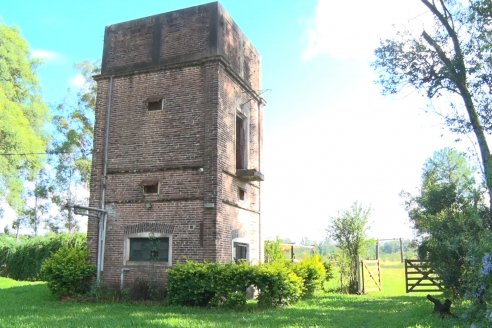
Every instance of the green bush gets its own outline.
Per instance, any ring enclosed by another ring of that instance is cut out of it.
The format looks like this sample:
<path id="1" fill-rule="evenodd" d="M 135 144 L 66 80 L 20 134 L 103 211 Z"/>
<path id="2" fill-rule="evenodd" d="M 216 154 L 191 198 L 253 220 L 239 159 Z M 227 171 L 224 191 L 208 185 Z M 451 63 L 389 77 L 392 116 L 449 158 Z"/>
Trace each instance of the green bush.
<path id="1" fill-rule="evenodd" d="M 11 236 L 5 235 L 0 236 L 0 275 L 18 280 L 28 280 L 33 281 L 40 280 L 40 270 L 43 263 L 50 255 L 64 245 L 68 246 L 85 245 L 86 241 L 86 234 L 77 234 L 73 235 L 67 234 L 53 234 L 47 236 L 30 238 L 24 237 L 17 240 Z"/>
<path id="2" fill-rule="evenodd" d="M 253 284 L 259 289 L 258 304 L 262 306 L 273 307 L 294 303 L 301 296 L 303 283 L 301 278 L 285 265 L 281 264 L 267 264 L 259 266 L 252 266 L 246 263 L 234 264 L 202 263 L 189 262 L 182 264 L 178 264 L 168 270 L 168 298 L 170 303 L 183 305 L 202 306 L 240 307 L 246 303 L 246 289 Z"/>
<path id="3" fill-rule="evenodd" d="M 231 263 L 227 264 L 187 262 L 183 264 L 178 264 L 168 270 L 168 292 L 169 302 L 175 304 L 198 306 L 219 306 L 234 307 L 242 305 L 246 303 L 246 288 L 251 285 L 253 268 L 247 264 L 243 263 L 237 264 Z"/>
<path id="4" fill-rule="evenodd" d="M 43 263 L 41 270 L 41 277 L 48 282 L 48 287 L 53 294 L 61 298 L 74 296 L 83 294 L 89 291 L 91 283 L 96 271 L 95 266 L 89 262 L 89 255 L 85 246 L 77 246 L 73 247 L 67 246 L 63 246 Z"/>
<path id="5" fill-rule="evenodd" d="M 302 278 L 295 274 L 288 266 L 281 264 L 266 264 L 257 267 L 257 271 L 255 275 L 255 285 L 259 288 L 259 293 L 257 298 L 259 306 L 272 307 L 283 306 L 297 302 L 302 295 L 303 283 Z"/>
<path id="6" fill-rule="evenodd" d="M 302 278 L 303 284 L 303 296 L 310 296 L 314 294 L 315 290 L 322 288 L 322 285 L 326 278 L 326 270 L 324 265 L 319 255 L 312 255 L 302 259 L 299 263 L 292 264 L 292 269 L 298 276 Z"/>
<path id="7" fill-rule="evenodd" d="M 324 265 L 326 275 L 325 276 L 325 282 L 327 282 L 335 277 L 334 276 L 333 266 L 331 262 L 323 261 L 323 267 Z"/>

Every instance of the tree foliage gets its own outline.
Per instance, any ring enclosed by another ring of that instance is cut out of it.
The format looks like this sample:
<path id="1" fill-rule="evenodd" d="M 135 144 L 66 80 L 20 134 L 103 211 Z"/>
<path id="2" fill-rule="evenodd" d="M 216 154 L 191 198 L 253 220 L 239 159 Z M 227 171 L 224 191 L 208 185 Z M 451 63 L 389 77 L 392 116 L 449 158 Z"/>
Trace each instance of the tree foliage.
<path id="1" fill-rule="evenodd" d="M 279 237 L 276 237 L 276 239 L 272 241 L 273 240 L 268 240 L 264 241 L 265 263 L 286 262 L 286 258 L 282 250 L 281 241 Z"/>
<path id="2" fill-rule="evenodd" d="M 492 62 L 491 58 L 492 42 L 491 24 L 492 12 L 489 0 L 473 0 L 466 2 L 451 0 L 420 0 L 428 10 L 434 22 L 432 26 L 426 26 L 419 36 L 415 36 L 408 30 L 399 30 L 394 38 L 383 40 L 375 52 L 376 59 L 373 65 L 379 74 L 378 81 L 386 95 L 397 93 L 404 87 L 410 85 L 430 98 L 445 96 L 452 101 L 451 106 L 452 110 L 445 115 L 446 123 L 453 131 L 461 133 L 473 132 L 476 137 L 480 151 L 484 175 L 489 194 L 489 203 L 492 204 L 492 159 L 486 136 L 492 129 L 492 74 Z M 488 221 L 492 227 L 492 216 Z M 454 102 L 456 95 L 460 102 Z"/>
<path id="3" fill-rule="evenodd" d="M 79 76 L 84 82 L 74 95 L 70 91 L 65 99 L 54 111 L 53 123 L 56 130 L 50 149 L 59 155 L 52 158 L 50 163 L 54 169 L 54 176 L 50 188 L 52 202 L 58 206 L 60 215 L 47 222 L 51 231 L 65 230 L 71 232 L 76 231 L 77 225 L 73 215 L 68 206 L 75 203 L 82 203 L 87 200 L 81 198 L 77 190 L 88 188 L 91 169 L 94 118 L 96 95 L 96 85 L 91 76 L 99 72 L 99 66 L 91 62 L 85 61 L 76 65 Z"/>
<path id="4" fill-rule="evenodd" d="M 363 249 L 366 236 L 366 227 L 371 210 L 370 208 L 366 208 L 357 202 L 354 202 L 348 210 L 344 210 L 338 214 L 338 216 L 332 218 L 331 224 L 327 231 L 329 236 L 337 243 L 337 247 L 341 249 L 348 261 L 349 271 L 349 285 L 348 287 L 349 293 L 356 293 L 358 290 L 357 271 L 359 258 Z"/>
<path id="5" fill-rule="evenodd" d="M 473 174 L 474 170 L 468 164 L 465 156 L 453 149 L 446 148 L 436 152 L 424 165 L 420 193 L 416 196 L 407 195 L 406 203 L 410 219 L 418 233 L 419 239 L 418 253 L 422 259 L 430 261 L 432 267 L 443 280 L 447 290 L 457 297 L 462 297 L 466 294 L 467 288 L 465 273 L 471 269 L 469 260 L 470 250 L 475 248 L 473 244 L 483 236 L 487 209 L 481 201 L 481 192 L 475 181 Z"/>
<path id="6" fill-rule="evenodd" d="M 35 70 L 38 62 L 30 57 L 29 47 L 16 28 L 6 26 L 0 22 L 0 154 L 0 198 L 4 198 L 10 206 L 19 212 L 24 204 L 22 196 L 25 180 L 34 178 L 43 164 L 43 157 L 32 153 L 45 153 L 47 145 L 48 136 L 44 129 L 48 119 L 48 109 L 40 95 L 39 85 Z M 25 155 L 6 155 L 8 154 L 27 154 Z"/>

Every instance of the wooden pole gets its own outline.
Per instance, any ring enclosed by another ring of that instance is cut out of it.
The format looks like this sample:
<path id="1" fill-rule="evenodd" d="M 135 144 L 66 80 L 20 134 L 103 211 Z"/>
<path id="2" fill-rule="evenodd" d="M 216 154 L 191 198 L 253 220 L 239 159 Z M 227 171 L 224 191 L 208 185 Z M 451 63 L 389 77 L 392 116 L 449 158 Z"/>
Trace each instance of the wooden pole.
<path id="1" fill-rule="evenodd" d="M 379 258 L 379 239 L 377 239 L 376 242 L 376 260 L 380 259 Z"/>
<path id="2" fill-rule="evenodd" d="M 403 249 L 402 239 L 400 236 L 399 240 L 400 244 L 400 248 L 401 262 L 402 263 L 404 262 Z"/>
<path id="3" fill-rule="evenodd" d="M 362 284 L 363 284 L 361 277 L 361 275 L 364 273 L 361 273 L 362 267 L 361 261 L 360 260 L 358 255 L 356 261 L 357 265 L 357 273 L 356 271 L 357 277 L 357 284 L 358 282 L 357 290 L 359 294 L 362 294 L 363 292 L 363 288 Z"/>
<path id="4" fill-rule="evenodd" d="M 360 261 L 360 280 L 359 285 L 360 285 L 359 289 L 359 293 L 364 294 L 365 294 L 365 285 L 364 270 L 364 266 L 363 261 Z"/>

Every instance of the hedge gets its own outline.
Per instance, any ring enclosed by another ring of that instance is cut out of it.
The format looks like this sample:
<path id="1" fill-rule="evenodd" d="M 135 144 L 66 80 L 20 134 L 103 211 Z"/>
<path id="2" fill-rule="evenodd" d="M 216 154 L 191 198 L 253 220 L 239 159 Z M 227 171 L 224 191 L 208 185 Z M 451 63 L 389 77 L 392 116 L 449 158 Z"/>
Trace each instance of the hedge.
<path id="1" fill-rule="evenodd" d="M 68 234 L 52 234 L 47 236 L 37 237 L 23 237 L 17 240 L 13 237 L 8 235 L 0 235 L 0 276 L 7 277 L 18 280 L 27 280 L 32 281 L 41 280 L 40 273 L 41 267 L 43 263 L 51 254 L 55 252 L 63 246 L 86 245 L 86 235 L 81 233 L 72 235 Z"/>
<path id="2" fill-rule="evenodd" d="M 237 264 L 233 263 L 224 264 L 187 262 L 183 264 L 178 264 L 168 270 L 168 295 L 170 303 L 175 304 L 197 306 L 214 306 L 237 307 L 246 304 L 246 289 L 252 285 L 258 287 L 258 304 L 262 306 L 273 307 L 285 305 L 296 302 L 302 294 L 303 283 L 301 278 L 285 265 L 269 264 L 254 266 L 244 263 Z"/>

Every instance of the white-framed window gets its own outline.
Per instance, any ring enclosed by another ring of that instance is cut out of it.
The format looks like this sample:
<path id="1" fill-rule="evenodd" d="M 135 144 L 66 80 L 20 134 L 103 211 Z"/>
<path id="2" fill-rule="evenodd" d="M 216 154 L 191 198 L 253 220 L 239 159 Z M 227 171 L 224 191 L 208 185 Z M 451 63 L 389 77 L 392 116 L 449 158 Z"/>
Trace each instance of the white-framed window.
<path id="1" fill-rule="evenodd" d="M 240 261 L 245 261 L 249 262 L 250 253 L 249 248 L 249 243 L 245 240 L 242 238 L 237 238 L 233 240 L 232 247 L 232 253 L 233 261 L 237 262 Z"/>
<path id="2" fill-rule="evenodd" d="M 162 264 L 170 266 L 172 265 L 172 235 L 163 233 L 141 232 L 143 233 L 135 233 L 127 235 L 125 241 L 125 247 L 124 251 L 125 255 L 125 264 L 146 264 L 151 263 Z"/>

